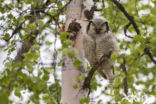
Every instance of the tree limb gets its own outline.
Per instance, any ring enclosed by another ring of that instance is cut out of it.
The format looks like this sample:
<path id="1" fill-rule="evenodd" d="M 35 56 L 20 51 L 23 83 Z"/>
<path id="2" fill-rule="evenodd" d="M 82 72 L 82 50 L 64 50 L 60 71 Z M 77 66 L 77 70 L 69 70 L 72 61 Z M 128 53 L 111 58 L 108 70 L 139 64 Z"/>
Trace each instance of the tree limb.
<path id="1" fill-rule="evenodd" d="M 123 6 L 124 5 L 122 5 L 116 0 L 111 0 L 121 11 L 127 18 L 129 21 L 133 26 L 137 34 L 140 35 L 140 30 L 139 30 L 137 25 L 134 20 L 133 16 L 130 16 Z"/>
<path id="2" fill-rule="evenodd" d="M 112 53 L 113 52 L 109 52 L 109 54 L 107 55 L 104 54 L 100 59 L 100 60 L 96 62 L 94 66 L 92 67 L 84 81 L 82 88 L 84 89 L 89 88 L 90 90 L 90 84 L 92 77 L 94 73 L 98 68 L 99 66 L 100 68 L 100 66 L 103 62 L 109 58 L 110 58 L 110 57 Z"/>
<path id="3" fill-rule="evenodd" d="M 24 40 L 24 42 L 23 42 L 21 50 L 19 50 L 19 51 L 16 57 L 15 56 L 15 61 L 22 61 L 23 59 L 23 58 L 22 54 L 28 52 L 28 51 L 31 47 L 33 43 L 33 42 L 36 38 L 39 32 L 39 30 L 43 29 L 44 28 L 46 27 L 44 26 L 42 26 L 42 27 L 33 31 L 31 31 L 29 37 L 30 35 L 30 39 L 28 40 Z M 71 1 L 71 0 L 69 2 L 59 10 L 58 14 L 57 14 L 53 16 L 43 11 L 46 9 L 45 7 L 50 4 L 46 2 L 46 5 L 45 3 L 41 9 L 36 9 L 38 8 L 31 10 L 30 14 L 32 15 L 30 20 L 30 24 L 31 23 L 38 21 L 34 18 L 38 18 L 40 13 L 41 11 L 41 13 L 45 13 L 47 15 L 51 17 L 45 24 L 49 24 L 52 20 L 56 20 L 55 17 L 57 17 L 63 10 Z M 8 39 L 11 39 L 15 33 L 17 33 L 22 27 L 21 25 L 20 28 L 14 29 L 17 31 L 13 32 L 14 34 Z M 31 36 L 34 35 L 35 35 L 35 37 Z"/>

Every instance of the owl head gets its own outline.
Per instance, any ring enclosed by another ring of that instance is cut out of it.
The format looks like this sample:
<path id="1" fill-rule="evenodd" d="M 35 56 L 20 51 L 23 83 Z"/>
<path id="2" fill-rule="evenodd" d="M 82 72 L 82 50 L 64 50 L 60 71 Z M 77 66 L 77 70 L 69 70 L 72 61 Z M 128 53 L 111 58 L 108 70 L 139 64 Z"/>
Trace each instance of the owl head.
<path id="1" fill-rule="evenodd" d="M 87 27 L 87 33 L 96 34 L 100 34 L 98 35 L 103 34 L 104 34 L 104 33 L 109 31 L 108 21 L 103 18 L 94 18 L 96 19 L 92 19 L 89 23 Z"/>

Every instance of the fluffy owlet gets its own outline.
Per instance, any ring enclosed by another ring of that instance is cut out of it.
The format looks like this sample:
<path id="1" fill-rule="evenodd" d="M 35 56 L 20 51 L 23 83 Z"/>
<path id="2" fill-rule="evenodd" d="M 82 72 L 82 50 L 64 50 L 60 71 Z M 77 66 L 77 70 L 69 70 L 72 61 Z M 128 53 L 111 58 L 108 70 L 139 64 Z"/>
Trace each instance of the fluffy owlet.
<path id="1" fill-rule="evenodd" d="M 104 54 L 107 55 L 111 52 L 117 52 L 119 48 L 118 47 L 117 42 L 115 37 L 109 29 L 108 22 L 103 18 L 97 18 L 90 21 L 87 27 L 87 33 L 88 34 L 84 35 L 84 46 L 85 56 L 89 62 L 91 66 L 95 65 L 95 64 Z M 107 59 L 107 60 L 103 62 L 101 66 L 97 69 L 98 73 L 104 77 L 104 78 L 108 79 L 110 83 L 112 83 L 114 79 L 113 72 L 114 72 L 113 65 L 114 64 L 112 60 L 111 59 Z"/>

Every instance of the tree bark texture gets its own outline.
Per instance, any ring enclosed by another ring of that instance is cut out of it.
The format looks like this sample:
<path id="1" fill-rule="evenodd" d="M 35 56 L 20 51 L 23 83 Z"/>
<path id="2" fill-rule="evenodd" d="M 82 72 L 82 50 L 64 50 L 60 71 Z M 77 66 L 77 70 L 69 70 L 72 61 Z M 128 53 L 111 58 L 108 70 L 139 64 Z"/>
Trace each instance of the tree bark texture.
<path id="1" fill-rule="evenodd" d="M 89 90 L 84 90 L 82 89 L 83 81 L 77 81 L 78 76 L 84 74 L 84 69 L 80 68 L 76 68 L 73 64 L 73 59 L 70 58 L 66 55 L 64 55 L 63 58 L 63 63 L 64 65 L 62 67 L 62 85 L 61 100 L 61 104 L 79 104 L 81 98 L 87 97 L 88 91 Z M 78 32 L 74 41 L 73 49 L 74 48 L 75 48 L 80 52 L 74 56 L 76 57 L 80 57 L 83 61 L 84 56 L 83 47 L 83 36 L 86 32 L 86 27 L 88 23 L 88 22 L 84 15 L 84 9 L 86 8 L 88 8 L 87 9 L 91 7 L 91 4 L 88 4 L 92 2 L 93 1 L 85 0 L 72 0 L 68 6 L 67 7 L 66 25 L 65 26 L 66 30 L 67 30 L 70 23 L 74 20 L 79 23 L 80 23 L 81 27 L 81 28 Z M 75 89 L 73 87 L 75 84 L 79 87 Z M 85 8 L 84 7 L 84 2 L 85 4 Z"/>

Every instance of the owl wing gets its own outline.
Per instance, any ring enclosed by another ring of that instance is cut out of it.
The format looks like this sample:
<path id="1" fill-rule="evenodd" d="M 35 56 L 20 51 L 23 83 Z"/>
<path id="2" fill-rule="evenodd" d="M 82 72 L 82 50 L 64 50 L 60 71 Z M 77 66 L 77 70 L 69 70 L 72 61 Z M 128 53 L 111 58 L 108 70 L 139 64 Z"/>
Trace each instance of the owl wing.
<path id="1" fill-rule="evenodd" d="M 97 60 L 96 59 L 95 50 L 96 52 L 95 45 L 96 45 L 94 40 L 92 40 L 94 39 L 89 36 L 85 35 L 83 40 L 84 46 L 85 56 L 89 62 L 92 67 L 94 66 Z M 104 74 L 103 70 L 99 70 L 101 69 L 101 65 L 97 70 L 100 75 L 106 79 L 107 79 L 106 75 Z"/>
<path id="2" fill-rule="evenodd" d="M 100 38 L 99 39 L 97 42 L 97 49 L 96 51 L 97 55 L 97 59 L 100 59 L 104 54 L 108 55 L 110 51 L 115 52 L 119 51 L 118 50 L 118 47 L 116 39 L 112 33 L 110 32 L 107 33 L 103 35 L 105 36 Z M 114 70 L 113 66 L 114 62 L 110 59 L 108 59 L 104 61 L 100 69 L 99 70 L 103 71 L 107 78 L 110 82 L 111 83 L 113 82 L 114 78 Z"/>
<path id="3" fill-rule="evenodd" d="M 83 47 L 85 52 L 85 56 L 91 65 L 92 67 L 94 65 L 96 60 L 95 59 L 95 47 L 94 40 L 89 36 L 85 35 L 83 41 L 84 45 L 83 43 L 84 46 Z"/>
<path id="4" fill-rule="evenodd" d="M 99 38 L 98 42 L 97 43 L 97 51 L 96 49 L 97 53 L 98 53 L 100 54 L 96 56 L 98 56 L 98 59 L 104 55 L 104 54 L 108 55 L 110 51 L 115 52 L 117 52 L 119 48 L 118 45 L 118 44 L 114 35 L 110 32 L 106 33 L 105 33 L 104 37 Z"/>

